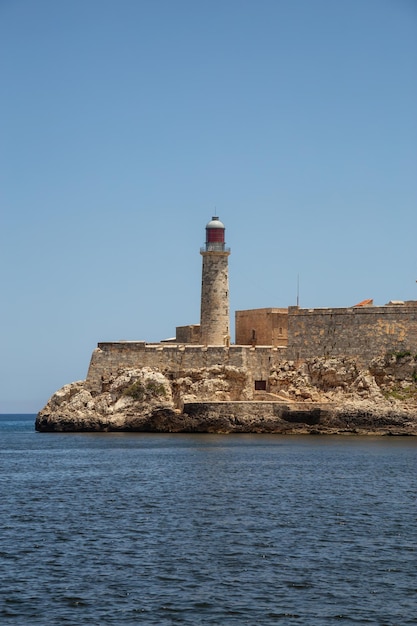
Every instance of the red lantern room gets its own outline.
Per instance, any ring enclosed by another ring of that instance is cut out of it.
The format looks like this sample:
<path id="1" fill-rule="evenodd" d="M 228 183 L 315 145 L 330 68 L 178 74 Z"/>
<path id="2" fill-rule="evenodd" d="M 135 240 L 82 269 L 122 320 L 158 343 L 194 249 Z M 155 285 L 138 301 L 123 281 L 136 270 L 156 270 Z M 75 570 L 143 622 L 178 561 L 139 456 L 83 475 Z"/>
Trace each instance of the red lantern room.
<path id="1" fill-rule="evenodd" d="M 224 251 L 225 237 L 225 225 L 221 222 L 217 216 L 213 216 L 211 221 L 207 224 L 206 229 L 206 251 Z"/>

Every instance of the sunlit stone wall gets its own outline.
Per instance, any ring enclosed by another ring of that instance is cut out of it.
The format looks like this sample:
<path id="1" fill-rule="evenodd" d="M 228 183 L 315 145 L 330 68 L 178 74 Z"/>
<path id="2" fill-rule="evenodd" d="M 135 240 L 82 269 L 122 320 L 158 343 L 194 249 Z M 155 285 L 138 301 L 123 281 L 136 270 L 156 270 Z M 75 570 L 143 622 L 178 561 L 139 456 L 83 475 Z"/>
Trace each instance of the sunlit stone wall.
<path id="1" fill-rule="evenodd" d="M 290 360 L 302 360 L 314 357 L 338 357 L 343 356 L 352 357 L 365 366 L 375 357 L 384 355 L 388 352 L 398 353 L 407 352 L 417 355 L 417 302 L 409 302 L 401 305 L 319 309 L 300 309 L 296 307 L 288 307 L 288 342 L 287 355 Z"/>
<path id="2" fill-rule="evenodd" d="M 107 342 L 99 343 L 92 355 L 87 377 L 87 387 L 94 392 L 100 392 L 103 382 L 123 368 L 154 367 L 167 374 L 174 376 L 180 376 L 189 369 L 198 369 L 216 366 L 230 366 L 247 369 L 249 375 L 248 380 L 254 383 L 255 380 L 267 380 L 271 369 L 286 359 L 286 349 L 266 346 L 254 347 L 233 345 L 229 347 L 168 344 L 148 344 L 144 342 L 134 342 L 122 341 L 120 342 Z"/>

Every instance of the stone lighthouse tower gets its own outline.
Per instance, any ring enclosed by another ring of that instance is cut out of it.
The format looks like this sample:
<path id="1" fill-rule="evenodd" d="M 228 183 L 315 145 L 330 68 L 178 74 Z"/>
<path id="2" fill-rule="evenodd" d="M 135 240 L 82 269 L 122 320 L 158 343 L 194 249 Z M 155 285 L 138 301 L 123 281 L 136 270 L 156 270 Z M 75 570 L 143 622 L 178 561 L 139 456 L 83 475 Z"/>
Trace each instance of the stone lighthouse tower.
<path id="1" fill-rule="evenodd" d="M 230 338 L 229 311 L 228 257 L 231 249 L 225 247 L 225 226 L 215 215 L 206 227 L 206 240 L 205 247 L 200 250 L 203 259 L 202 270 L 201 310 L 200 325 L 200 344 L 205 345 L 228 345 Z"/>

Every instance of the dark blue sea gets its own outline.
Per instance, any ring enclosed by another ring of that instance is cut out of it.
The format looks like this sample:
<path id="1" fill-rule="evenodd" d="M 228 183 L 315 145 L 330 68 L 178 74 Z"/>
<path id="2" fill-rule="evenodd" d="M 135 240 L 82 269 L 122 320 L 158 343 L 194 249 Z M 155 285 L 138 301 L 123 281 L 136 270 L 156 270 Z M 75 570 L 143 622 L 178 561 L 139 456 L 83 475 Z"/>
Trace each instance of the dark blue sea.
<path id="1" fill-rule="evenodd" d="M 50 625 L 239 625 L 356 625 L 403 626 L 417 623 L 417 438 L 248 435 L 116 434 L 43 434 L 34 432 L 34 416 L 0 416 L 0 624 L 19 626 Z"/>

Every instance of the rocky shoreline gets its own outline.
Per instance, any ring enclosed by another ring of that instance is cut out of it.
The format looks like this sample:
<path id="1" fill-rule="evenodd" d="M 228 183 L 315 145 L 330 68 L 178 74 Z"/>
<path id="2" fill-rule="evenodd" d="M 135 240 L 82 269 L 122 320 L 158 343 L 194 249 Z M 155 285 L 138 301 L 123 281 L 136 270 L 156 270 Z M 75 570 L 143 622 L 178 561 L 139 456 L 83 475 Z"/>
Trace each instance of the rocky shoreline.
<path id="1" fill-rule="evenodd" d="M 351 359 L 311 359 L 299 364 L 286 361 L 270 372 L 268 380 L 268 393 L 254 392 L 250 372 L 238 368 L 223 366 L 181 372 L 180 376 L 150 368 L 122 369 L 102 381 L 100 393 L 90 391 L 85 380 L 66 385 L 54 394 L 36 417 L 35 429 L 41 432 L 112 431 L 215 433 L 339 434 L 348 435 L 417 435 L 417 359 L 410 354 L 398 353 L 375 359 L 363 370 Z"/>

